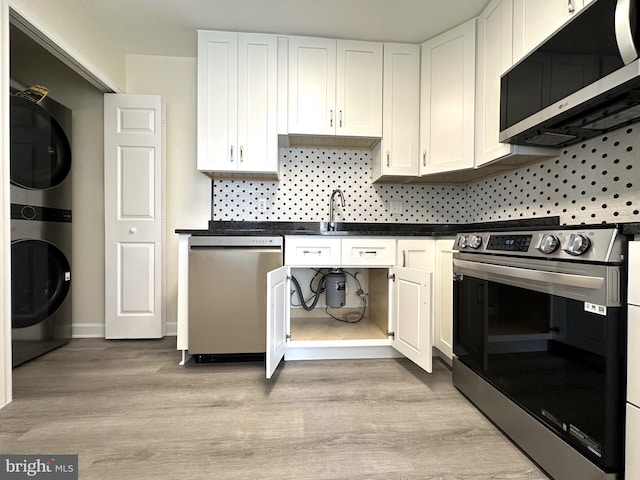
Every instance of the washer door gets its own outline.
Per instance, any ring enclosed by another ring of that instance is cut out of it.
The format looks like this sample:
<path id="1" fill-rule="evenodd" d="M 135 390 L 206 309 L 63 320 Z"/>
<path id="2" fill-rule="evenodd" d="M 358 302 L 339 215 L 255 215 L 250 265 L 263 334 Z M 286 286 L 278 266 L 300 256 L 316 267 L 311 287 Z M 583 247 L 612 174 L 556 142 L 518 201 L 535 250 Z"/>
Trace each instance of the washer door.
<path id="1" fill-rule="evenodd" d="M 67 176 L 71 168 L 71 149 L 68 139 L 59 123 L 44 109 L 38 105 L 21 97 L 11 96 L 10 117 L 10 178 L 12 183 L 23 188 L 40 190 L 52 188 L 61 183 Z"/>
<path id="2" fill-rule="evenodd" d="M 64 253 L 53 244 L 40 240 L 28 239 L 11 242 L 12 322 L 12 328 L 24 328 L 37 324 L 51 316 L 62 304 L 70 291 L 70 265 Z"/>

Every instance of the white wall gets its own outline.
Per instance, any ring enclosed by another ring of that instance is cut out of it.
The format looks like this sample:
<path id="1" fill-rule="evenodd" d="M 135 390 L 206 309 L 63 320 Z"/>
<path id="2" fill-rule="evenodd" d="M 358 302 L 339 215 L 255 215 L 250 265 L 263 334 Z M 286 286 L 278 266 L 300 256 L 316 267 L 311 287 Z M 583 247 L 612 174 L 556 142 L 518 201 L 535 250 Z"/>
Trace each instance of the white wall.
<path id="1" fill-rule="evenodd" d="M 9 289 L 10 279 L 10 247 L 9 182 L 9 168 L 8 139 L 9 131 L 7 95 L 0 95 L 0 157 L 2 161 L 0 165 L 0 217 L 0 287 L 0 408 L 10 402 L 12 398 L 11 353 L 11 319 Z M 5 0 L 0 0 L 0 90 L 7 92 L 9 88 L 9 56 L 8 7 Z"/>
<path id="2" fill-rule="evenodd" d="M 126 92 L 132 94 L 159 94 L 166 103 L 166 216 L 167 220 L 166 237 L 166 278 L 167 334 L 176 335 L 177 272 L 177 259 L 178 237 L 175 233 L 175 229 L 203 229 L 207 227 L 211 214 L 211 180 L 196 170 L 196 58 L 128 55 L 126 62 Z"/>
<path id="3" fill-rule="evenodd" d="M 70 57 L 86 71 L 92 74 L 111 90 L 118 92 L 123 90 L 125 81 L 125 53 L 103 30 L 97 21 L 89 16 L 84 9 L 73 0 L 60 1 L 42 0 L 8 0 L 9 6 L 17 13 L 46 37 L 55 48 Z"/>

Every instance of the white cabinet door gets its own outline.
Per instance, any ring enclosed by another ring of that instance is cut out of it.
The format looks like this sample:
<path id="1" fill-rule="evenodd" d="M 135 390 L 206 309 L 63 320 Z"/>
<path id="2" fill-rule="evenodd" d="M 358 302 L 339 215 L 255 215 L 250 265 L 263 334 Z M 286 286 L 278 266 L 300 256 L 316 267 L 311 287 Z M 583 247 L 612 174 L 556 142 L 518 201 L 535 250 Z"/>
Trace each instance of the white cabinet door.
<path id="1" fill-rule="evenodd" d="M 513 51 L 512 43 L 513 33 L 513 0 L 492 0 L 478 18 L 477 53 L 475 147 L 475 166 L 478 167 L 499 159 L 518 157 L 540 158 L 555 156 L 560 153 L 559 149 L 529 146 L 518 146 L 499 142 L 500 118 L 500 77 L 512 65 Z M 569 69 L 573 74 L 577 70 Z"/>
<path id="2" fill-rule="evenodd" d="M 640 306 L 640 241 L 634 241 L 628 243 L 628 250 L 629 248 L 628 257 L 628 303 L 635 305 Z"/>
<path id="3" fill-rule="evenodd" d="M 514 0 L 513 24 L 514 32 L 513 44 L 514 62 L 515 63 L 543 41 L 583 7 L 583 0 Z"/>
<path id="4" fill-rule="evenodd" d="M 381 43 L 338 40 L 337 45 L 335 128 L 335 134 L 343 136 L 382 137 L 383 47 Z"/>
<path id="5" fill-rule="evenodd" d="M 288 130 L 290 134 L 306 134 L 335 135 L 336 75 L 336 40 L 305 37 L 289 37 L 289 67 Z"/>
<path id="6" fill-rule="evenodd" d="M 383 95 L 383 117 L 382 140 L 375 150 L 372 169 L 374 181 L 383 176 L 417 176 L 419 172 L 420 113 L 419 109 L 420 93 L 420 49 L 419 45 L 395 44 L 384 44 Z"/>
<path id="7" fill-rule="evenodd" d="M 288 133 L 293 134 L 328 135 L 380 137 L 382 132 L 382 43 L 363 42 L 304 37 L 289 37 L 289 64 Z"/>
<path id="8" fill-rule="evenodd" d="M 432 370 L 432 338 L 431 313 L 431 273 L 423 271 L 399 267 L 390 268 L 391 277 L 389 284 L 391 295 L 391 323 L 394 334 L 391 342 L 393 347 L 430 374 Z"/>
<path id="9" fill-rule="evenodd" d="M 266 351 L 266 378 L 271 378 L 280 363 L 284 357 L 287 345 L 287 339 L 289 320 L 289 268 L 282 267 L 267 273 L 267 286 Z"/>
<path id="10" fill-rule="evenodd" d="M 105 337 L 110 339 L 123 338 L 159 338 L 164 336 L 165 327 L 162 304 L 163 298 L 164 176 L 164 124 L 162 99 L 155 95 L 132 95 L 106 94 L 104 100 L 105 216 Z"/>
<path id="11" fill-rule="evenodd" d="M 435 272 L 435 255 L 436 239 L 399 239 L 397 242 L 397 258 L 396 265 L 409 268 L 431 272 Z"/>
<path id="12" fill-rule="evenodd" d="M 436 262 L 434 288 L 434 311 L 435 337 L 434 346 L 444 355 L 449 359 L 453 359 L 453 265 L 452 261 L 454 238 L 436 240 L 435 252 Z"/>
<path id="13" fill-rule="evenodd" d="M 241 34 L 238 38 L 238 136 L 237 169 L 244 172 L 277 172 L 278 165 L 277 118 L 277 38 L 271 35 Z"/>
<path id="14" fill-rule="evenodd" d="M 198 94 L 197 157 L 197 167 L 199 171 L 236 170 L 237 146 L 237 59 L 238 37 L 236 33 L 198 31 L 198 81 L 197 90 Z"/>
<path id="15" fill-rule="evenodd" d="M 627 369 L 630 373 L 627 378 L 627 392 L 626 399 L 640 408 L 640 375 L 637 374 L 640 370 L 640 306 L 628 305 L 628 325 L 627 348 Z"/>
<path id="16" fill-rule="evenodd" d="M 512 64 L 512 30 L 513 26 L 512 19 L 513 0 L 494 0 L 487 6 L 478 19 L 477 54 L 476 117 L 476 138 L 475 165 L 479 166 L 511 153 L 512 148 L 510 144 L 499 143 L 500 117 L 500 77 Z"/>
<path id="17" fill-rule="evenodd" d="M 277 38 L 271 35 L 241 34 L 226 32 L 198 31 L 198 143 L 197 166 L 199 171 L 217 173 L 253 173 L 277 174 L 278 153 L 277 148 Z"/>
<path id="18" fill-rule="evenodd" d="M 626 411 L 625 456 L 625 478 L 631 480 L 640 478 L 640 455 L 637 453 L 640 452 L 640 408 L 630 404 L 626 404 Z"/>
<path id="19" fill-rule="evenodd" d="M 421 175 L 470 168 L 474 166 L 475 59 L 476 19 L 474 19 L 422 44 L 421 49 L 421 68 L 420 153 L 421 157 L 420 170 Z"/>

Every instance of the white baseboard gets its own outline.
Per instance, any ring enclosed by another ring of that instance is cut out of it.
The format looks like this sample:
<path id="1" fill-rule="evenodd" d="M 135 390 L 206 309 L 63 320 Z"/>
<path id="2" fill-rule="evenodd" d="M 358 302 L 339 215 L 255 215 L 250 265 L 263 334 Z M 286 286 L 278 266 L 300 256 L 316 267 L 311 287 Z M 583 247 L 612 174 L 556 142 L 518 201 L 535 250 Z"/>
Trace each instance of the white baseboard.
<path id="1" fill-rule="evenodd" d="M 105 327 L 104 323 L 72 323 L 72 338 L 105 338 Z"/>
<path id="2" fill-rule="evenodd" d="M 105 327 L 104 323 L 72 323 L 72 338 L 105 338 Z M 177 322 L 167 322 L 165 336 L 177 336 Z"/>
<path id="3" fill-rule="evenodd" d="M 166 325 L 166 329 L 165 336 L 177 336 L 177 322 L 173 321 L 175 322 L 167 322 Z"/>

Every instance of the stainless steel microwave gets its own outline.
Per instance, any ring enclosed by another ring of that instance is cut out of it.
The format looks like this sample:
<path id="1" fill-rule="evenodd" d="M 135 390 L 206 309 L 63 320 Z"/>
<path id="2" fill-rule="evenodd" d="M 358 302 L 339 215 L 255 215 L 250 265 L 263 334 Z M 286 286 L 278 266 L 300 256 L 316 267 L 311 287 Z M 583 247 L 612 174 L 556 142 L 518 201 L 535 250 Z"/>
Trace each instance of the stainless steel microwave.
<path id="1" fill-rule="evenodd" d="M 640 27 L 637 0 L 594 0 L 534 50 L 501 76 L 500 142 L 524 145 L 566 146 L 640 120 L 640 62 L 638 58 Z"/>

